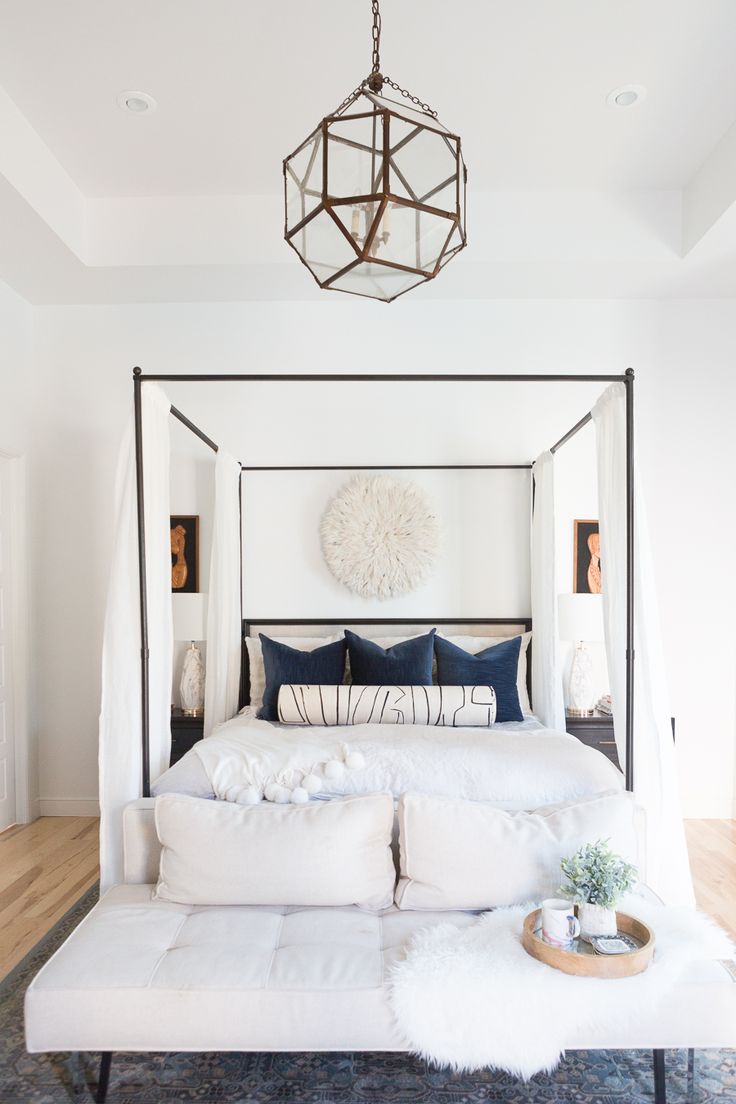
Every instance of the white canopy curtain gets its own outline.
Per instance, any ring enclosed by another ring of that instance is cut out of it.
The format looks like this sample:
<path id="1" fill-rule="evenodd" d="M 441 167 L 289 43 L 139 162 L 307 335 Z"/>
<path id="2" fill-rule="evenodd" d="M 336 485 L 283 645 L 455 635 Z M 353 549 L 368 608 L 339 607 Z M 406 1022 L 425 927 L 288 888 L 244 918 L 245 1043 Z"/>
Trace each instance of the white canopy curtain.
<path id="1" fill-rule="evenodd" d="M 555 547 L 554 457 L 550 451 L 544 451 L 533 464 L 534 496 L 531 549 L 531 598 L 533 630 L 532 663 L 533 710 L 545 726 L 565 732 L 565 718 L 558 642 Z"/>
<path id="2" fill-rule="evenodd" d="M 241 583 L 240 505 L 239 501 L 241 469 L 239 462 L 219 450 L 216 457 L 214 521 L 210 572 L 207 629 L 207 672 L 205 686 L 205 738 L 219 724 L 233 717 L 238 712 L 241 663 L 242 633 Z"/>
<path id="3" fill-rule="evenodd" d="M 135 439 L 134 416 L 132 412 L 119 452 L 114 499 L 114 540 L 103 637 L 101 709 L 99 727 L 99 760 L 101 831 L 100 853 L 102 890 L 123 879 L 122 811 L 126 804 L 140 796 L 142 771 L 141 722 L 141 627 L 140 623 Z M 141 386 L 141 411 L 144 448 L 144 481 L 150 686 L 150 767 L 154 779 L 168 767 L 170 752 L 170 711 L 173 641 L 171 595 L 169 469 L 169 401 L 158 385 L 148 382 Z"/>
<path id="4" fill-rule="evenodd" d="M 646 881 L 669 904 L 695 904 L 681 812 L 673 738 L 667 694 L 652 558 L 638 472 L 635 476 L 634 575 L 634 630 L 635 672 L 634 695 L 634 796 L 647 813 L 646 852 Z M 620 762 L 625 767 L 626 635 L 626 405 L 624 384 L 616 383 L 610 386 L 592 409 L 596 432 L 601 558 L 604 573 L 603 604 L 606 650 L 608 659 L 616 743 Z"/>

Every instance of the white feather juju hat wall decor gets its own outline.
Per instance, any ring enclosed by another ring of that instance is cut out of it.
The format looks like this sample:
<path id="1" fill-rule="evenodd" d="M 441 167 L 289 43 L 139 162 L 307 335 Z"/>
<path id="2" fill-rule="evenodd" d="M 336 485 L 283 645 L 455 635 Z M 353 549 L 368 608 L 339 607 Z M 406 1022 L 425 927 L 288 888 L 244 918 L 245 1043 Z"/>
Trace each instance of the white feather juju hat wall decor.
<path id="1" fill-rule="evenodd" d="M 413 591 L 425 581 L 435 564 L 439 547 L 440 529 L 436 513 L 422 491 L 414 484 L 387 476 L 361 477 L 353 479 L 341 489 L 328 506 L 321 523 L 321 534 L 324 557 L 331 572 L 337 580 L 362 597 L 384 599 Z"/>

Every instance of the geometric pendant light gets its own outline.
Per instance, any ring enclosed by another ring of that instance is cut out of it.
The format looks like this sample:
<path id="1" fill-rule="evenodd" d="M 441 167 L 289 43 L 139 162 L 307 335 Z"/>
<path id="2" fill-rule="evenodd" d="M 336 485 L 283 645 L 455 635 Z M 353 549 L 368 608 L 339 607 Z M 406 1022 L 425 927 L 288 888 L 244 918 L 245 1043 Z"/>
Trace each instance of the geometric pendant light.
<path id="1" fill-rule="evenodd" d="M 467 172 L 462 155 L 460 138 L 439 123 L 436 112 L 380 73 L 380 0 L 373 0 L 373 65 L 370 75 L 284 160 L 285 202 L 285 238 L 323 289 L 342 291 L 388 302 L 434 277 L 466 244 L 465 212 Z M 399 95 L 392 99 L 387 87 Z"/>

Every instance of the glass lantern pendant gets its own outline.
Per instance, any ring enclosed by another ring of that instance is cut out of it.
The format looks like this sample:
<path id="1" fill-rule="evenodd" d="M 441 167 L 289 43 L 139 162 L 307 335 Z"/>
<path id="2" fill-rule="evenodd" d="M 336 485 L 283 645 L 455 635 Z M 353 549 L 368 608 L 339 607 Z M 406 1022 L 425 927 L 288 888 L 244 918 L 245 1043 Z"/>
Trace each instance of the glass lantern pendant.
<path id="1" fill-rule="evenodd" d="M 378 0 L 373 0 L 373 66 L 370 75 L 284 161 L 285 199 L 285 238 L 322 288 L 355 294 L 388 302 L 432 278 L 466 245 L 465 206 L 467 172 L 462 155 L 460 138 L 439 123 L 436 112 L 380 73 L 380 16 Z M 390 99 L 387 88 L 400 95 Z"/>

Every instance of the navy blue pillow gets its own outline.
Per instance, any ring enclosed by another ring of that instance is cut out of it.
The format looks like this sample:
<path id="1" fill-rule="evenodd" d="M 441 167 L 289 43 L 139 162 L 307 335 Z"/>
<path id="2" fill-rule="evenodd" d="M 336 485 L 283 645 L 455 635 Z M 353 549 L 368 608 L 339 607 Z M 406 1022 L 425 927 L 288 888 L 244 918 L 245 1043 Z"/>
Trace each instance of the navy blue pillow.
<path id="1" fill-rule="evenodd" d="M 356 685 L 432 685 L 433 644 L 436 631 L 434 627 L 429 633 L 397 644 L 385 649 L 371 641 L 363 638 L 350 631 L 345 630 L 350 661 L 352 683 Z"/>
<path id="2" fill-rule="evenodd" d="M 522 640 L 521 636 L 492 646 L 475 655 L 460 648 L 442 637 L 435 637 L 435 652 L 437 660 L 437 680 L 439 685 L 491 685 L 496 694 L 496 723 L 508 721 L 522 721 L 523 717 L 518 696 L 517 681 L 518 664 Z"/>
<path id="3" fill-rule="evenodd" d="M 260 634 L 266 681 L 261 708 L 258 715 L 261 719 L 278 720 L 277 707 L 279 690 L 282 684 L 339 685 L 344 681 L 346 650 L 346 641 L 342 639 L 308 652 L 298 650 Z"/>

